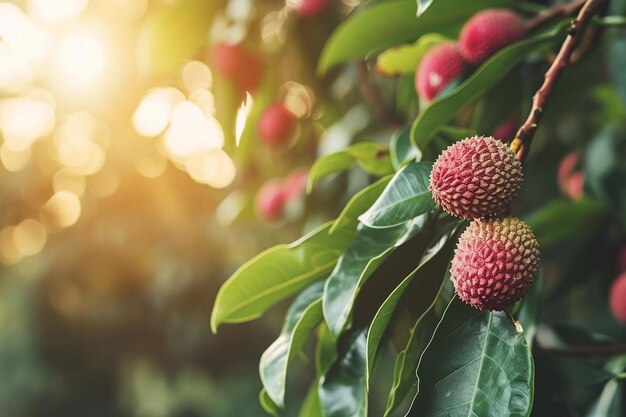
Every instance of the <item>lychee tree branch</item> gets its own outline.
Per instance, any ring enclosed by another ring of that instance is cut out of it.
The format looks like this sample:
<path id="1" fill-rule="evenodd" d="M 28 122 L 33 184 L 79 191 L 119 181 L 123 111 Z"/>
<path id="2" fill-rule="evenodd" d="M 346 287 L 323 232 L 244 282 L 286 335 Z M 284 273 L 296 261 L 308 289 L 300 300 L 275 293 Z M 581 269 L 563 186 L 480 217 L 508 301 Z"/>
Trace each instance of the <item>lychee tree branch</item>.
<path id="1" fill-rule="evenodd" d="M 586 0 L 579 0 L 569 3 L 560 3 L 544 11 L 539 13 L 527 21 L 526 26 L 527 30 L 531 32 L 541 27 L 554 19 L 567 17 L 576 14 L 583 6 Z"/>
<path id="2" fill-rule="evenodd" d="M 528 154 L 533 139 L 539 124 L 543 111 L 558 79 L 564 70 L 570 63 L 572 55 L 579 43 L 587 26 L 595 14 L 599 12 L 605 0 L 586 0 L 579 12 L 575 20 L 573 20 L 568 29 L 568 34 L 556 58 L 547 72 L 544 77 L 544 82 L 534 96 L 531 110 L 527 119 L 519 129 L 514 140 L 511 142 L 511 148 L 516 154 L 518 160 L 523 161 Z"/>

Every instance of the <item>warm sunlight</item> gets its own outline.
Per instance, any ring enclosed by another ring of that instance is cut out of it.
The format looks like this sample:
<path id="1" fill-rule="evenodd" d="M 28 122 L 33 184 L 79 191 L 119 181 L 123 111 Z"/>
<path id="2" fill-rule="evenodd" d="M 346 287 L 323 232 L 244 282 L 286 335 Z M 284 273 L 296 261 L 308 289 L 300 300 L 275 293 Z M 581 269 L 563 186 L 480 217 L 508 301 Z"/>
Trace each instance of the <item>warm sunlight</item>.
<path id="1" fill-rule="evenodd" d="M 101 40 L 92 33 L 80 31 L 66 33 L 62 38 L 57 52 L 56 61 L 57 68 L 61 76 L 68 81 L 89 82 L 98 78 L 103 72 L 105 64 L 105 54 L 104 47 Z"/>

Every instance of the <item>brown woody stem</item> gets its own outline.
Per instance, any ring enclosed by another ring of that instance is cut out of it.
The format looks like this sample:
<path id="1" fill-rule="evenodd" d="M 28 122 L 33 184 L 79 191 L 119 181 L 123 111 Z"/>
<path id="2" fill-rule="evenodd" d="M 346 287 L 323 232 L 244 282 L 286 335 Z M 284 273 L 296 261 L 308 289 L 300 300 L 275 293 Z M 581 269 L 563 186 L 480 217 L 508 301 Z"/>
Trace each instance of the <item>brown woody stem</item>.
<path id="1" fill-rule="evenodd" d="M 578 0 L 570 3 L 560 3 L 544 11 L 537 14 L 526 22 L 526 29 L 530 32 L 536 30 L 549 22 L 558 18 L 562 18 L 574 15 L 580 10 L 585 2 L 585 0 Z"/>
<path id="2" fill-rule="evenodd" d="M 586 0 L 580 10 L 577 17 L 573 20 L 568 29 L 568 34 L 556 58 L 547 72 L 544 77 L 544 82 L 534 96 L 531 110 L 527 119 L 519 129 L 514 140 L 511 142 L 511 148 L 516 154 L 518 160 L 523 161 L 528 154 L 530 147 L 545 107 L 557 81 L 563 71 L 570 63 L 572 55 L 580 41 L 585 29 L 592 18 L 600 9 L 600 7 L 604 0 Z"/>

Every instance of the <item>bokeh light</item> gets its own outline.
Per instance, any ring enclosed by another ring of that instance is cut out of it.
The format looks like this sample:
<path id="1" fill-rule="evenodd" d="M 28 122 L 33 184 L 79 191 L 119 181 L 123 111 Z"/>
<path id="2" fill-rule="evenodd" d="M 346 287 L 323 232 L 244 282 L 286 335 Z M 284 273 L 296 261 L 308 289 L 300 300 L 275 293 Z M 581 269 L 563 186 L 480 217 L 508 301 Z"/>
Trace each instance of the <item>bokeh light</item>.
<path id="1" fill-rule="evenodd" d="M 44 206 L 44 213 L 43 213 L 45 221 L 52 229 L 59 229 L 69 227 L 76 223 L 80 216 L 81 212 L 81 203 L 79 198 L 74 193 L 67 191 L 59 191 L 52 196 Z"/>
<path id="2" fill-rule="evenodd" d="M 95 34 L 81 31 L 73 31 L 64 35 L 60 43 L 56 58 L 57 69 L 65 81 L 72 81 L 80 83 L 86 83 L 94 80 L 99 77 L 103 73 L 105 61 L 105 53 L 103 43 Z"/>
<path id="3" fill-rule="evenodd" d="M 47 232 L 44 226 L 39 221 L 32 219 L 27 219 L 18 224 L 13 230 L 13 238 L 16 250 L 23 256 L 32 256 L 40 252 L 45 245 L 47 237 Z"/>
<path id="4" fill-rule="evenodd" d="M 86 9 L 89 0 L 28 0 L 28 10 L 36 19 L 51 23 L 61 23 L 69 21 L 77 17 Z"/>

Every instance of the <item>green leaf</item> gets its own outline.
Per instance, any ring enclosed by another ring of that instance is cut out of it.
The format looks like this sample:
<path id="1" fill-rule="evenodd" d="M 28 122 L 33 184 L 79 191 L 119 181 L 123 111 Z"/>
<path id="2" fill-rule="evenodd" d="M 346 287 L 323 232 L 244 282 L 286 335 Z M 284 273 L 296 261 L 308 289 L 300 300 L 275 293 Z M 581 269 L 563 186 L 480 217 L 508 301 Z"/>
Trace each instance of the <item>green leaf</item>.
<path id="1" fill-rule="evenodd" d="M 263 252 L 242 266 L 223 284 L 218 293 L 211 317 L 211 327 L 214 333 L 221 323 L 237 323 L 251 320 L 260 317 L 271 305 L 304 288 L 313 282 L 326 276 L 331 271 L 340 256 L 350 244 L 354 235 L 354 230 L 351 224 L 347 224 L 330 235 L 329 230 L 332 223 L 327 223 L 303 238 L 289 245 L 278 245 Z"/>
<path id="2" fill-rule="evenodd" d="M 326 282 L 323 299 L 323 311 L 325 320 L 332 335 L 337 338 L 348 322 L 358 291 L 376 269 L 393 250 L 412 237 L 420 230 L 425 218 L 419 218 L 413 221 L 392 228 L 380 229 L 372 229 L 362 225 L 358 226 L 355 238 L 351 246 L 339 259 L 335 268 Z"/>
<path id="3" fill-rule="evenodd" d="M 585 198 L 577 201 L 563 200 L 554 200 L 544 207 L 530 216 L 527 221 L 537 238 L 541 246 L 545 248 L 567 241 L 574 238 L 579 239 L 597 232 L 606 220 L 606 211 L 602 204 L 595 200 Z"/>
<path id="4" fill-rule="evenodd" d="M 599 397 L 588 412 L 585 417 L 619 417 L 624 415 L 622 401 L 623 391 L 620 386 L 620 382 L 616 380 L 611 380 L 606 383 Z"/>
<path id="5" fill-rule="evenodd" d="M 393 135 L 390 142 L 390 153 L 392 164 L 397 171 L 403 165 L 412 160 L 418 160 L 421 156 L 418 149 L 413 146 L 410 139 L 410 133 L 411 127 L 409 126 L 400 130 Z"/>
<path id="6" fill-rule="evenodd" d="M 350 199 L 339 216 L 338 216 L 330 230 L 330 234 L 337 228 L 341 227 L 347 223 L 356 222 L 359 216 L 367 210 L 376 200 L 387 186 L 392 177 L 391 175 L 384 177 L 359 191 Z"/>
<path id="7" fill-rule="evenodd" d="M 337 360 L 320 381 L 319 394 L 324 417 L 367 417 L 367 398 L 365 384 L 365 363 L 366 329 L 357 331 L 351 331 L 345 341 L 344 347 L 341 351 Z"/>
<path id="8" fill-rule="evenodd" d="M 308 184 L 308 190 L 310 191 L 316 181 L 326 176 L 343 171 L 357 164 L 367 172 L 376 175 L 381 176 L 393 173 L 393 167 L 390 160 L 388 148 L 374 142 L 366 141 L 351 146 L 345 149 L 322 157 L 317 160 L 312 167 L 310 172 Z"/>
<path id="9" fill-rule="evenodd" d="M 262 382 L 268 395 L 278 407 L 284 407 L 284 400 L 288 365 L 296 354 L 301 352 L 310 335 L 322 320 L 322 313 L 321 300 L 324 284 L 322 280 L 314 283 L 300 294 L 293 302 L 286 315 L 284 324 L 280 335 L 261 356 L 259 369 Z"/>
<path id="10" fill-rule="evenodd" d="M 322 323 L 319 328 L 318 335 L 318 339 L 315 353 L 316 371 L 318 376 L 320 377 L 326 373 L 334 362 L 337 355 L 337 348 L 336 343 L 329 331 L 325 323 Z"/>
<path id="11" fill-rule="evenodd" d="M 298 415 L 298 417 L 323 417 L 319 395 L 318 390 L 320 389 L 316 381 L 309 390 Z"/>
<path id="12" fill-rule="evenodd" d="M 391 319 L 392 315 L 402 296 L 409 285 L 422 270 L 424 266 L 428 263 L 447 245 L 451 251 L 451 237 L 455 236 L 459 221 L 456 221 L 450 225 L 438 236 L 433 241 L 423 254 L 417 267 L 396 287 L 379 308 L 371 323 L 368 331 L 367 348 L 367 379 L 369 387 L 369 380 L 372 370 L 375 356 L 384 333 Z M 422 278 L 438 280 L 442 278 L 429 276 Z M 446 255 L 446 264 L 450 255 Z"/>
<path id="13" fill-rule="evenodd" d="M 415 400 L 409 415 L 423 417 L 448 415 L 446 416 L 515 417 L 529 416 L 533 402 L 534 370 L 532 357 L 523 335 L 517 333 L 509 318 L 503 315 L 475 310 L 455 298 L 435 334 L 434 340 L 426 352 L 418 370 L 420 381 L 419 393 Z"/>
<path id="14" fill-rule="evenodd" d="M 264 411 L 273 416 L 278 417 L 279 415 L 279 408 L 272 400 L 269 396 L 265 389 L 261 389 L 258 399 L 260 404 Z"/>
<path id="15" fill-rule="evenodd" d="M 463 22 L 477 11 L 487 8 L 502 6 L 509 2 L 506 0 L 483 0 L 479 2 L 463 0 L 439 0 L 430 7 L 422 15 L 417 16 L 417 6 L 415 0 L 396 0 L 398 1 L 380 3 L 368 8 L 362 12 L 352 15 L 337 28 L 330 38 L 322 52 L 318 66 L 318 72 L 323 73 L 338 63 L 352 59 L 366 56 L 373 52 L 380 51 L 397 44 L 412 42 L 427 33 L 434 32 L 449 36 L 455 36 Z"/>
<path id="16" fill-rule="evenodd" d="M 449 39 L 447 37 L 434 33 L 422 35 L 415 43 L 398 46 L 396 46 L 386 50 L 377 57 L 376 67 L 376 71 L 386 76 L 394 76 L 410 74 L 414 74 L 425 54 L 434 46 Z"/>
<path id="17" fill-rule="evenodd" d="M 554 42 L 563 32 L 563 24 L 548 32 L 514 44 L 500 51 L 493 56 L 480 67 L 466 80 L 447 94 L 441 95 L 420 113 L 412 126 L 411 139 L 415 146 L 423 150 L 433 137 L 444 124 L 453 118 L 468 104 L 488 91 L 531 53 L 547 46 Z"/>
<path id="18" fill-rule="evenodd" d="M 405 166 L 394 176 L 382 194 L 369 210 L 359 217 L 360 221 L 367 226 L 373 228 L 385 228 L 399 225 L 429 211 L 436 206 L 431 193 L 428 189 L 430 172 L 432 168 L 432 162 L 417 162 Z"/>

